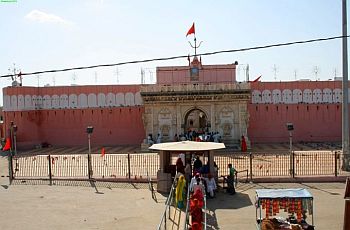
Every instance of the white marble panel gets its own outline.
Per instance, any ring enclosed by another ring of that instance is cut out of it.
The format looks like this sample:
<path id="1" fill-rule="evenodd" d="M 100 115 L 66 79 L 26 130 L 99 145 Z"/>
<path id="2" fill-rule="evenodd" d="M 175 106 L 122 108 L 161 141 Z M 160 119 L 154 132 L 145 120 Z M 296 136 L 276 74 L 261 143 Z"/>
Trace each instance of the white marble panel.
<path id="1" fill-rule="evenodd" d="M 25 95 L 25 110 L 29 110 L 33 109 L 33 106 L 32 99 L 31 95 Z"/>
<path id="2" fill-rule="evenodd" d="M 278 89 L 274 89 L 272 92 L 272 100 L 273 104 L 276 104 L 281 103 L 282 99 L 281 101 L 281 91 Z"/>
<path id="3" fill-rule="evenodd" d="M 86 108 L 88 107 L 88 103 L 87 100 L 88 102 L 87 95 L 85 94 L 79 94 L 78 99 L 78 108 Z"/>
<path id="4" fill-rule="evenodd" d="M 292 91 L 289 89 L 284 89 L 282 92 L 282 99 L 283 103 L 288 104 L 289 104 L 293 103 L 292 96 Z"/>
<path id="5" fill-rule="evenodd" d="M 336 103 L 342 103 L 342 90 L 338 88 L 335 88 L 333 91 L 333 102 Z"/>
<path id="6" fill-rule="evenodd" d="M 38 95 L 32 95 L 31 99 L 32 97 L 32 103 L 33 109 L 38 109 L 37 96 Z"/>
<path id="7" fill-rule="evenodd" d="M 254 104 L 261 103 L 261 91 L 258 90 L 254 90 L 252 93 L 252 103 Z"/>
<path id="8" fill-rule="evenodd" d="M 116 96 L 116 106 L 125 106 L 125 101 L 124 94 L 122 93 L 117 93 Z"/>
<path id="9" fill-rule="evenodd" d="M 60 95 L 60 108 L 65 109 L 63 108 L 68 108 L 69 104 L 68 103 L 68 96 L 67 94 L 64 94 Z"/>
<path id="10" fill-rule="evenodd" d="M 303 103 L 311 104 L 312 102 L 312 91 L 309 89 L 305 89 L 303 92 Z"/>
<path id="11" fill-rule="evenodd" d="M 11 98 L 11 105 L 10 107 L 12 111 L 16 111 L 18 110 L 18 106 L 17 95 L 12 95 Z"/>
<path id="12" fill-rule="evenodd" d="M 293 103 L 296 104 L 301 103 L 302 101 L 303 96 L 302 95 L 302 91 L 299 89 L 294 89 L 293 92 Z"/>
<path id="13" fill-rule="evenodd" d="M 60 108 L 60 97 L 58 95 L 54 95 L 51 97 L 52 101 L 52 107 L 53 109 L 57 109 Z"/>
<path id="14" fill-rule="evenodd" d="M 134 94 L 130 92 L 129 92 L 125 94 L 125 105 L 128 106 L 133 106 L 135 105 Z"/>
<path id="15" fill-rule="evenodd" d="M 272 95 L 270 90 L 263 90 L 262 95 L 262 103 L 272 103 L 272 100 L 271 95 Z"/>
<path id="16" fill-rule="evenodd" d="M 78 104 L 78 98 L 76 94 L 70 94 L 68 100 L 69 108 L 77 108 Z"/>
<path id="17" fill-rule="evenodd" d="M 108 93 L 106 97 L 106 106 L 111 107 L 117 106 L 116 105 L 116 97 L 114 93 Z"/>
<path id="18" fill-rule="evenodd" d="M 4 103 L 3 102 L 4 107 L 4 111 L 10 111 L 11 109 L 11 97 L 7 95 L 5 95 L 3 99 Z"/>
<path id="19" fill-rule="evenodd" d="M 105 107 L 106 105 L 106 97 L 104 93 L 98 93 L 97 101 L 98 107 Z"/>
<path id="20" fill-rule="evenodd" d="M 135 93 L 135 105 L 143 105 L 143 102 L 140 92 L 136 92 L 138 93 Z"/>
<path id="21" fill-rule="evenodd" d="M 22 110 L 20 111 L 24 110 L 25 106 L 24 105 L 24 96 L 20 94 L 19 96 L 18 94 L 18 110 Z"/>
<path id="22" fill-rule="evenodd" d="M 42 109 L 43 105 L 42 102 L 43 104 L 43 100 L 41 95 L 39 95 L 38 94 L 37 98 L 36 102 L 37 100 L 37 104 L 36 108 L 38 109 Z"/>
<path id="23" fill-rule="evenodd" d="M 314 89 L 313 92 L 313 103 L 321 103 L 323 102 L 322 95 L 322 91 L 319 89 Z"/>
<path id="24" fill-rule="evenodd" d="M 48 95 L 44 95 L 43 100 L 43 108 L 46 109 L 50 109 L 52 108 L 52 104 L 51 97 Z"/>
<path id="25" fill-rule="evenodd" d="M 97 101 L 96 94 L 90 93 L 88 96 L 88 107 L 91 108 L 97 107 Z"/>
<path id="26" fill-rule="evenodd" d="M 333 103 L 333 99 L 332 90 L 330 88 L 326 88 L 324 89 L 323 90 L 323 97 L 322 101 L 325 103 Z"/>

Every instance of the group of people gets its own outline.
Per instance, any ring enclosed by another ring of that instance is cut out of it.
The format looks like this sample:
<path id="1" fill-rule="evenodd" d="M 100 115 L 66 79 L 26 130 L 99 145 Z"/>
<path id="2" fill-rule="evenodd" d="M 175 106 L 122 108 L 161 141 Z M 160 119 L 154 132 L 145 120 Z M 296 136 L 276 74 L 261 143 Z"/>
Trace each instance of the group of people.
<path id="1" fill-rule="evenodd" d="M 185 207 L 186 187 L 188 187 L 190 194 L 189 209 L 191 216 L 191 230 L 202 230 L 203 212 L 202 210 L 204 202 L 204 195 L 210 198 L 215 198 L 215 193 L 217 189 L 217 185 L 214 176 L 206 168 L 210 164 L 203 165 L 198 155 L 194 157 L 193 161 L 187 160 L 185 166 L 183 163 L 185 156 L 180 154 L 176 163 L 177 176 L 178 178 L 175 195 L 176 197 L 176 203 L 177 207 L 181 209 Z M 227 183 L 227 192 L 230 194 L 235 194 L 234 179 L 236 172 L 232 164 L 228 164 L 229 174 L 225 179 Z M 218 168 L 214 162 L 215 171 L 217 172 Z"/>
<path id="2" fill-rule="evenodd" d="M 188 131 L 187 133 L 179 135 L 175 134 L 173 140 L 174 142 L 181 141 L 185 141 L 187 140 L 201 142 L 215 142 L 220 143 L 221 141 L 221 137 L 219 133 L 220 132 L 207 132 L 203 133 L 203 132 Z M 155 143 L 162 143 L 162 136 L 159 132 L 157 136 L 157 137 L 154 141 L 152 134 L 149 134 L 147 138 L 147 144 L 151 145 Z M 240 141 L 240 145 L 242 153 L 247 151 L 247 144 L 244 136 L 242 134 Z"/>
<path id="3" fill-rule="evenodd" d="M 179 137 L 176 133 L 173 141 L 185 141 L 187 140 L 201 142 L 217 142 L 217 143 L 221 142 L 221 137 L 219 133 L 220 132 L 200 132 L 192 131 L 190 130 L 184 134 L 180 134 Z"/>

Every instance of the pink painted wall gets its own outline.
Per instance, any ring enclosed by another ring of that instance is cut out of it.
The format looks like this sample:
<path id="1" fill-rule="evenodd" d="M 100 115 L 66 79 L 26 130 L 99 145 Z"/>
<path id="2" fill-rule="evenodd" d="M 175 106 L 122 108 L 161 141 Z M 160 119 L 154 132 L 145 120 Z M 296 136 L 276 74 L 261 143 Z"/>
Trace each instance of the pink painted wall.
<path id="1" fill-rule="evenodd" d="M 145 133 L 142 121 L 142 115 L 144 112 L 144 107 L 125 107 L 121 108 L 85 109 L 44 110 L 36 111 L 11 112 L 7 112 L 5 116 L 7 128 L 11 120 L 18 126 L 17 138 L 19 147 L 27 148 L 32 147 L 41 143 L 47 142 L 55 146 L 83 146 L 87 144 L 87 140 L 86 127 L 91 125 L 95 128 L 91 139 L 93 144 L 98 145 L 139 145 L 145 137 Z"/>
<path id="2" fill-rule="evenodd" d="M 296 104 L 280 103 L 276 104 L 270 103 L 250 103 L 248 106 L 249 116 L 250 114 L 249 122 L 248 135 L 253 144 L 258 143 L 289 142 L 289 134 L 286 127 L 286 123 L 290 122 L 294 124 L 293 141 L 306 141 L 310 142 L 331 141 L 341 141 L 341 103 L 305 103 L 301 102 Z M 337 81 L 313 82 L 260 82 L 251 84 L 252 91 L 257 90 L 261 91 L 265 90 L 284 89 L 298 89 L 302 90 L 307 89 L 311 90 L 328 88 L 333 90 L 341 87 L 341 82 Z"/>
<path id="3" fill-rule="evenodd" d="M 55 146 L 83 146 L 87 145 L 87 140 L 86 127 L 90 125 L 94 126 L 94 131 L 91 138 L 92 144 L 97 145 L 139 145 L 145 137 L 145 131 L 143 127 L 142 116 L 144 110 L 144 106 L 133 106 L 109 107 L 105 106 L 100 108 L 85 108 L 51 109 L 47 110 L 43 109 L 38 110 L 8 111 L 4 111 L 5 126 L 5 130 L 8 130 L 10 122 L 14 121 L 18 128 L 17 137 L 18 148 L 32 148 L 36 145 L 46 142 Z M 106 94 L 110 92 L 118 93 L 122 92 L 127 93 L 131 92 L 135 93 L 139 92 L 139 85 L 133 85 L 131 86 L 83 86 L 61 87 L 45 87 L 41 88 L 29 87 L 9 87 L 3 89 L 4 95 L 12 96 L 13 95 L 51 95 L 90 93 L 104 93 Z"/>
<path id="4" fill-rule="evenodd" d="M 19 111 L 9 110 L 4 110 L 5 130 L 9 127 L 10 121 L 14 121 L 18 127 L 18 147 L 32 147 L 46 141 L 54 146 L 85 146 L 87 142 L 86 126 L 91 125 L 95 127 L 92 139 L 93 145 L 124 145 L 128 144 L 139 145 L 146 136 L 142 120 L 145 107 L 141 104 L 137 106 L 110 106 L 91 108 L 36 109 Z M 316 89 L 331 89 L 335 101 L 328 103 L 281 102 L 275 103 L 256 102 L 248 104 L 249 118 L 248 136 L 253 143 L 263 142 L 267 143 L 280 142 L 288 142 L 289 138 L 285 123 L 290 122 L 294 123 L 293 141 L 341 141 L 341 105 L 335 91 L 341 89 L 341 82 L 335 81 L 326 82 L 260 82 L 251 84 L 252 94 L 266 90 L 272 91 L 276 89 L 282 91 L 286 89 L 298 89 L 302 91 L 308 89 L 312 91 Z M 102 93 L 107 94 L 111 92 L 115 94 L 119 92 L 128 93 L 128 92 L 137 93 L 141 90 L 139 85 L 125 86 L 82 86 L 60 87 L 8 87 L 3 89 L 4 95 L 10 96 L 15 95 L 51 95 L 90 93 Z M 172 71 L 178 67 L 161 67 L 159 71 L 159 78 L 162 83 L 169 83 L 168 73 L 163 75 L 168 68 Z M 182 81 L 189 73 L 187 67 L 177 72 L 179 78 L 171 80 Z"/>
<path id="5" fill-rule="evenodd" d="M 331 105 L 287 105 L 283 104 L 273 105 L 256 105 L 250 104 L 248 107 L 250 118 L 248 131 L 248 135 L 252 143 L 289 142 L 289 134 L 286 127 L 286 123 L 290 122 L 294 124 L 293 139 L 295 141 L 306 141 L 310 142 L 329 141 L 341 141 L 341 105 L 329 104 Z"/>
<path id="6" fill-rule="evenodd" d="M 228 64 L 226 65 L 202 65 L 202 67 L 199 71 L 199 81 L 191 81 L 190 76 L 190 67 L 188 66 L 163 67 L 157 67 L 157 84 L 169 84 L 178 83 L 176 84 L 185 83 L 232 83 L 236 81 L 236 64 Z"/>

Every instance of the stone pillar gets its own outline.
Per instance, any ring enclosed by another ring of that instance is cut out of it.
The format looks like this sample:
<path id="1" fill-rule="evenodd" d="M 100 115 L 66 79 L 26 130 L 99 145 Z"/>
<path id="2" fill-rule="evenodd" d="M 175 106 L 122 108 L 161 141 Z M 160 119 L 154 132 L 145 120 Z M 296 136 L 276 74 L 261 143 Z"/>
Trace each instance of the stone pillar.
<path id="1" fill-rule="evenodd" d="M 182 122 L 181 108 L 177 102 L 176 107 L 176 122 L 177 120 L 176 128 L 178 136 L 181 134 L 184 134 L 184 132 L 181 127 L 181 125 L 183 121 Z"/>
<path id="2" fill-rule="evenodd" d="M 210 114 L 211 131 L 210 129 L 211 133 L 212 132 L 216 131 L 215 118 L 215 106 L 212 102 L 210 109 L 211 110 Z"/>
<path id="3" fill-rule="evenodd" d="M 251 148 L 250 143 L 250 142 L 247 131 L 249 119 L 248 109 L 247 106 L 247 102 L 243 102 L 239 104 L 239 108 L 240 124 L 240 138 L 242 134 L 244 136 L 246 141 L 247 147 L 249 149 Z"/>
<path id="4" fill-rule="evenodd" d="M 154 141 L 157 136 L 155 136 L 154 129 L 154 110 L 153 105 L 151 108 L 150 106 L 151 114 L 151 132 L 153 136 Z"/>

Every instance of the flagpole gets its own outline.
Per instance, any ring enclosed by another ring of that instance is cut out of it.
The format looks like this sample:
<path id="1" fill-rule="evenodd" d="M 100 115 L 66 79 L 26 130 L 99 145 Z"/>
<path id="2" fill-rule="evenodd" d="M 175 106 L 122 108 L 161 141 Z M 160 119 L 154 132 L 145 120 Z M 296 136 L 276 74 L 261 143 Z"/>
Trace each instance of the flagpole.
<path id="1" fill-rule="evenodd" d="M 195 56 L 197 56 L 196 51 L 197 48 L 196 41 L 197 40 L 195 34 L 194 35 L 194 40 L 195 46 L 194 44 L 195 52 Z"/>

